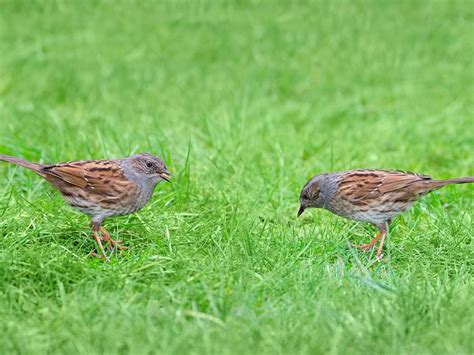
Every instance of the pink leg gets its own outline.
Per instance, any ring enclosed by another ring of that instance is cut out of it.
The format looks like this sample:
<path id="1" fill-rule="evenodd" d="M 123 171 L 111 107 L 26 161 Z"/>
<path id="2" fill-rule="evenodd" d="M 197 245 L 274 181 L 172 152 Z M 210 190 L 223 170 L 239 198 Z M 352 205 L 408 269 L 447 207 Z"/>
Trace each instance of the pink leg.
<path id="1" fill-rule="evenodd" d="M 381 239 L 377 252 L 377 259 L 380 260 L 382 259 L 383 253 L 383 247 L 387 234 L 388 236 L 389 227 L 391 223 L 391 220 L 389 220 L 385 223 L 377 226 L 378 227 L 381 234 Z"/>
<path id="2" fill-rule="evenodd" d="M 387 234 L 385 233 L 383 233 L 382 236 L 382 238 L 378 248 L 377 255 L 377 259 L 380 260 L 382 259 L 382 254 L 384 242 Z"/>
<path id="3" fill-rule="evenodd" d="M 105 229 L 101 226 L 100 225 L 99 229 L 103 235 L 104 236 L 102 240 L 111 244 L 107 244 L 110 245 L 112 248 L 116 246 L 118 250 L 127 250 L 128 248 L 129 247 L 119 245 L 123 242 L 120 240 L 113 240 Z"/>
<path id="4" fill-rule="evenodd" d="M 365 244 L 357 245 L 358 248 L 365 251 L 370 251 L 375 245 L 380 238 L 382 234 L 380 231 L 379 231 L 373 239 L 367 244 Z"/>
<path id="5" fill-rule="evenodd" d="M 108 262 L 110 261 L 104 249 L 100 238 L 97 231 L 95 230 L 93 230 L 93 235 L 106 261 Z M 102 258 L 102 255 L 99 255 L 94 252 L 93 252 L 90 254 L 96 257 L 101 258 Z"/>

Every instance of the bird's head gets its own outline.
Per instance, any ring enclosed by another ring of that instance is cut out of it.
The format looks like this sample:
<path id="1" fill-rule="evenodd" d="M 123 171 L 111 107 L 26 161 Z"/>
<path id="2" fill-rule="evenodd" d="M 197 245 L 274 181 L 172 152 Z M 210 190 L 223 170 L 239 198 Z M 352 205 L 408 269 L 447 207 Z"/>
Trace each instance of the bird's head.
<path id="1" fill-rule="evenodd" d="M 321 189 L 319 181 L 318 176 L 316 176 L 307 183 L 303 188 L 300 194 L 300 207 L 297 215 L 298 217 L 308 208 L 317 208 L 322 207 L 323 203 L 321 193 Z"/>
<path id="2" fill-rule="evenodd" d="M 128 158 L 130 161 L 131 168 L 134 170 L 135 174 L 141 177 L 154 182 L 157 183 L 162 180 L 169 182 L 172 176 L 162 159 L 149 153 L 139 153 Z"/>

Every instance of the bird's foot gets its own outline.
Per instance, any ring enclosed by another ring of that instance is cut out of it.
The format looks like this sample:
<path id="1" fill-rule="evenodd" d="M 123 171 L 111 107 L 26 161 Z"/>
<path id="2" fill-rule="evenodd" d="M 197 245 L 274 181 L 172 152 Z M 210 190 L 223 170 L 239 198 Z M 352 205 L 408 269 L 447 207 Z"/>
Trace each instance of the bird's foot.
<path id="1" fill-rule="evenodd" d="M 92 250 L 89 255 L 98 259 L 101 259 L 105 258 L 106 262 L 110 262 L 110 258 L 109 260 L 108 256 L 100 254 L 97 253 L 96 250 Z"/>
<path id="2" fill-rule="evenodd" d="M 119 250 L 128 250 L 128 247 L 121 245 L 122 241 L 123 240 L 114 240 L 110 238 L 111 239 L 103 239 L 107 244 L 107 248 L 110 250 L 114 250 L 112 249 L 116 248 Z"/>
<path id="3" fill-rule="evenodd" d="M 376 243 L 373 243 L 371 242 L 367 244 L 356 245 L 352 245 L 355 247 L 365 252 L 369 252 L 374 249 Z M 382 246 L 378 246 L 380 247 L 377 250 L 377 252 L 376 257 L 378 261 L 381 261 L 383 257 L 383 253 Z"/>
<path id="4" fill-rule="evenodd" d="M 119 250 L 128 250 L 128 247 L 124 246 L 121 245 L 122 241 L 123 240 L 113 240 L 108 233 L 103 227 L 100 227 L 100 230 L 103 235 L 104 236 L 100 239 L 103 241 L 107 243 L 107 248 L 111 251 L 115 248 L 117 248 Z"/>
<path id="5" fill-rule="evenodd" d="M 373 249 L 375 245 L 378 241 L 382 235 L 379 231 L 374 238 L 367 244 L 355 245 L 354 246 L 362 250 L 367 252 Z"/>
<path id="6" fill-rule="evenodd" d="M 102 254 L 101 257 L 103 256 L 108 263 L 110 260 L 103 247 L 101 239 L 99 236 L 98 232 L 95 229 L 93 232 L 94 239 L 96 240 L 97 244 L 99 247 Z"/>
<path id="7" fill-rule="evenodd" d="M 383 255 L 383 239 L 377 251 L 377 259 L 378 261 L 382 261 Z"/>
<path id="8" fill-rule="evenodd" d="M 356 247 L 361 250 L 368 252 L 374 248 L 375 243 L 367 243 L 369 244 L 353 245 Z"/>

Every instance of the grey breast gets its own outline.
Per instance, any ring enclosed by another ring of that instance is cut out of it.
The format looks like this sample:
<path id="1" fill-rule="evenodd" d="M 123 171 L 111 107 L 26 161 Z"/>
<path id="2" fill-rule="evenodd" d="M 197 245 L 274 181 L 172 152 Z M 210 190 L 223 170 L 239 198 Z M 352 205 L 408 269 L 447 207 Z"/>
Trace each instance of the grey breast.
<path id="1" fill-rule="evenodd" d="M 332 209 L 336 206 L 334 206 L 333 201 L 334 196 L 337 191 L 339 184 L 343 177 L 343 173 L 330 173 L 324 174 L 319 176 L 319 183 L 321 190 L 320 194 L 321 196 L 321 200 L 323 205 L 319 207 L 333 211 L 332 212 L 338 213 Z"/>
<path id="2" fill-rule="evenodd" d="M 147 204 L 151 197 L 153 193 L 154 188 L 157 182 L 152 179 L 148 176 L 144 174 L 138 173 L 133 169 L 130 159 L 123 159 L 120 164 L 123 170 L 126 177 L 135 183 L 138 189 L 138 192 L 134 199 L 127 204 L 126 212 L 124 214 L 132 213 L 143 208 Z"/>

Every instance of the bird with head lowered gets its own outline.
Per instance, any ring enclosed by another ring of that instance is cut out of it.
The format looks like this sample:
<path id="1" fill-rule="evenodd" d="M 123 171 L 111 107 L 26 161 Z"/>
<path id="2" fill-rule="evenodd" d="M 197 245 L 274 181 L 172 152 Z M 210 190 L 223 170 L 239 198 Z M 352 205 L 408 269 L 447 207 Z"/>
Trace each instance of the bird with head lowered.
<path id="1" fill-rule="evenodd" d="M 474 177 L 470 177 L 441 180 L 434 180 L 429 176 L 410 172 L 368 169 L 361 169 L 316 175 L 306 183 L 300 194 L 300 207 L 297 215 L 300 216 L 307 208 L 322 208 L 328 210 L 337 215 L 351 220 L 367 222 L 376 226 L 379 231 L 370 243 L 357 246 L 363 250 L 371 250 L 380 239 L 376 258 L 381 259 L 383 246 L 391 221 L 398 215 L 407 210 L 422 196 L 432 191 L 451 184 L 474 183 Z"/>

